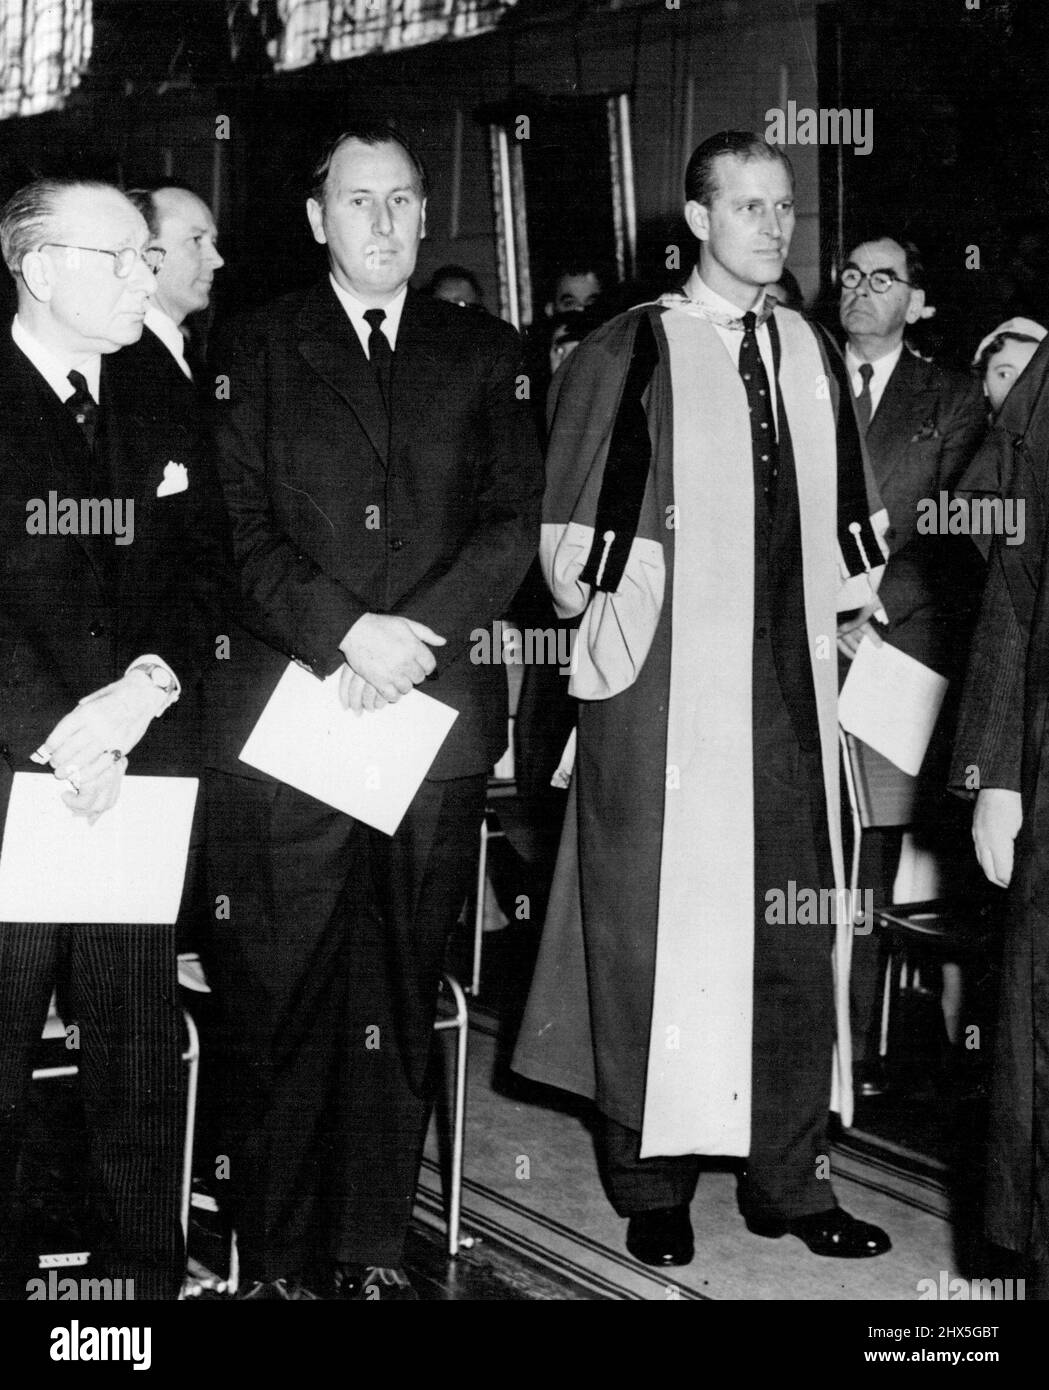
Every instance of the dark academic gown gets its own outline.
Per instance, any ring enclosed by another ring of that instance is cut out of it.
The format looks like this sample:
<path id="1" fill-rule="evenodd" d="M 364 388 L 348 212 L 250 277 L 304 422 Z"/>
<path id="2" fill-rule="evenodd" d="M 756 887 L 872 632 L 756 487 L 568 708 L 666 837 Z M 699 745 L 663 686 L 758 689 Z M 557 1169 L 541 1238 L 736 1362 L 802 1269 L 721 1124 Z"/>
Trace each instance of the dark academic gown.
<path id="1" fill-rule="evenodd" d="M 838 539 L 845 515 L 870 517 L 852 411 L 838 409 L 840 377 L 799 316 L 777 309 L 773 342 L 780 338 L 780 479 L 772 524 L 750 475 L 751 447 L 742 382 L 710 325 L 696 322 L 685 303 L 663 301 L 612 320 L 580 346 L 556 386 L 543 534 L 543 565 L 562 619 L 582 613 L 572 690 L 580 700 L 577 763 L 540 958 L 514 1056 L 515 1070 L 592 1098 L 604 1115 L 643 1135 L 642 1156 L 750 1152 L 752 1069 L 765 1061 L 754 1011 L 755 898 L 755 770 L 770 759 L 765 712 L 772 710 L 803 759 L 814 812 L 797 859 L 799 883 L 841 884 L 834 634 Z M 849 924 L 837 923 L 838 1100 L 849 1105 L 847 994 Z M 818 995 L 830 1003 L 831 931 L 784 927 L 822 956 L 825 985 L 792 993 L 795 1017 Z M 823 1121 L 831 1099 L 831 1044 L 817 1005 L 821 1035 Z M 838 471 L 846 446 L 854 463 L 846 485 Z"/>

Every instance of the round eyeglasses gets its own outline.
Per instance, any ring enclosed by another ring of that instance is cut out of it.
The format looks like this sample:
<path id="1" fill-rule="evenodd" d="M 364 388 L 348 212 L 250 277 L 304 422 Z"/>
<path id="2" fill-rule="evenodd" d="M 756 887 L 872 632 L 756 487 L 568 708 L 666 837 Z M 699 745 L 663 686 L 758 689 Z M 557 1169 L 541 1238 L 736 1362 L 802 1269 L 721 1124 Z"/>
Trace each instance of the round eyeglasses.
<path id="1" fill-rule="evenodd" d="M 842 288 L 852 290 L 857 288 L 866 280 L 874 293 L 881 294 L 886 293 L 895 283 L 910 287 L 911 283 L 903 279 L 890 269 L 878 269 L 865 274 L 857 266 L 849 265 L 842 269 L 839 277 Z"/>
<path id="2" fill-rule="evenodd" d="M 102 254 L 112 257 L 114 274 L 119 278 L 124 279 L 129 277 L 138 259 L 141 258 L 153 275 L 157 275 L 164 261 L 166 253 L 164 249 L 157 247 L 151 247 L 141 251 L 133 247 L 125 247 L 117 251 L 104 248 L 81 246 L 63 243 L 43 243 L 39 249 L 49 247 Z"/>

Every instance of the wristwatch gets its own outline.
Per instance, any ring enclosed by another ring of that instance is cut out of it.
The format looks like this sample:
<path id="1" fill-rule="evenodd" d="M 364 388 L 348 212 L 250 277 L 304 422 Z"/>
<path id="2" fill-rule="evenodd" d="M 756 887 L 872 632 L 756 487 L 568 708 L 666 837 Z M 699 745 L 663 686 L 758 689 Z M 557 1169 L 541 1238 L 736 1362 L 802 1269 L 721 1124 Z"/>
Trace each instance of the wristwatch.
<path id="1" fill-rule="evenodd" d="M 142 671 L 157 690 L 164 692 L 170 705 L 179 693 L 179 684 L 172 671 L 159 663 L 143 662 L 130 666 L 129 671 Z"/>

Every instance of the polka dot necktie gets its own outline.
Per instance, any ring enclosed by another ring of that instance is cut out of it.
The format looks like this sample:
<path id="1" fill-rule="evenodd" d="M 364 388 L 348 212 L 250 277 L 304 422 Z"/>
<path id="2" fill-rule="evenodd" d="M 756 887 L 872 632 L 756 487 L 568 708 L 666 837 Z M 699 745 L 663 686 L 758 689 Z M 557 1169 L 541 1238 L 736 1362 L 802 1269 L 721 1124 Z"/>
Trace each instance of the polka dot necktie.
<path id="1" fill-rule="evenodd" d="M 768 375 L 756 339 L 756 316 L 752 311 L 743 315 L 743 338 L 739 359 L 739 370 L 747 395 L 751 432 L 753 461 L 756 480 L 760 481 L 769 509 L 774 505 L 778 462 L 774 412 Z"/>

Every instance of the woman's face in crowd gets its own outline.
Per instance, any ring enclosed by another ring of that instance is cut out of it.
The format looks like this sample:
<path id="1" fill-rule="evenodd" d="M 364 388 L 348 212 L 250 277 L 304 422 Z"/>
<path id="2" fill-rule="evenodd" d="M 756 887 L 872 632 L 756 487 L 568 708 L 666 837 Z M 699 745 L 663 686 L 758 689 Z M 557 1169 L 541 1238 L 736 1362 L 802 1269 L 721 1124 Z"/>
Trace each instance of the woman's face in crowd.
<path id="1" fill-rule="evenodd" d="M 984 391 L 995 414 L 1000 409 L 1013 385 L 1033 356 L 1039 344 L 1032 342 L 1021 342 L 1011 338 L 1006 339 L 1001 349 L 988 360 L 984 377 Z"/>

